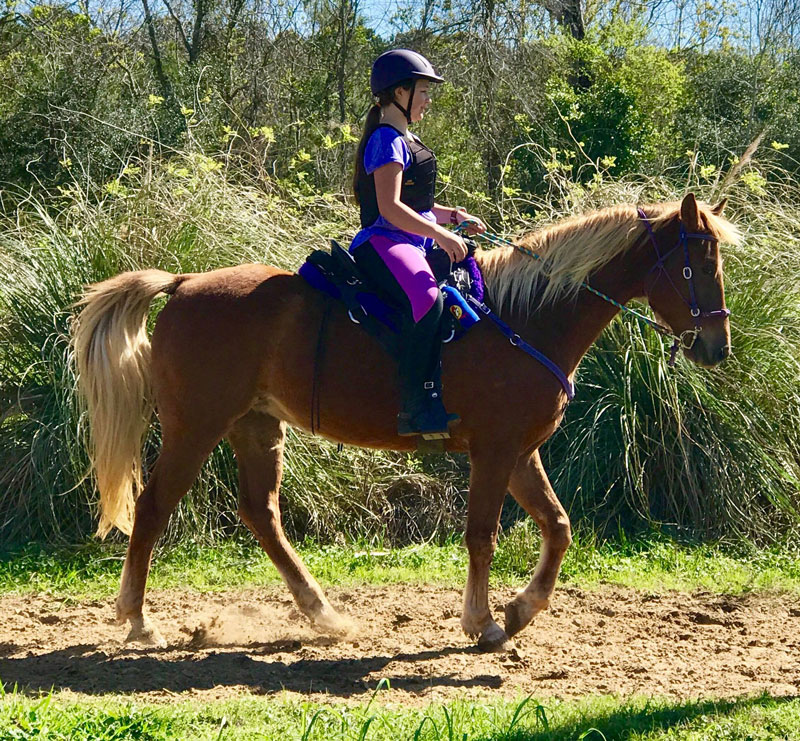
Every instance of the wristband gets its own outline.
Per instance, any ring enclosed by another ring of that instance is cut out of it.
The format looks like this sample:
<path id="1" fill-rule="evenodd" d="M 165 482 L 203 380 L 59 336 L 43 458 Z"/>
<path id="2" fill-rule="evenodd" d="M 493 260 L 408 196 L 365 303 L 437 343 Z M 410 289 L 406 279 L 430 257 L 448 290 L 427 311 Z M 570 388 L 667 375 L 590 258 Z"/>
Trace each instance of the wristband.
<path id="1" fill-rule="evenodd" d="M 465 208 L 461 207 L 456 207 L 451 210 L 450 219 L 450 223 L 454 225 L 458 225 L 459 223 L 458 216 L 459 212 L 467 213 Z"/>

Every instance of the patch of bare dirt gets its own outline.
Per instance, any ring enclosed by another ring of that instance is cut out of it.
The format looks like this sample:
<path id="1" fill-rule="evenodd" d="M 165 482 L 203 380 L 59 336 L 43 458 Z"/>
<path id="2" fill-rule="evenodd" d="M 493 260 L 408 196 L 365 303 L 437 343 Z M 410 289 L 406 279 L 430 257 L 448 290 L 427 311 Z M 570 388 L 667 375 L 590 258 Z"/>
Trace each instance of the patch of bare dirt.
<path id="1" fill-rule="evenodd" d="M 639 694 L 678 697 L 735 696 L 766 691 L 773 695 L 796 695 L 800 689 L 800 613 L 790 595 L 719 596 L 705 593 L 656 595 L 616 588 L 593 593 L 569 587 L 557 590 L 552 607 L 516 638 L 514 650 L 501 654 L 481 654 L 459 630 L 461 593 L 452 589 L 404 585 L 331 591 L 332 602 L 358 621 L 358 637 L 349 643 L 316 635 L 285 593 L 276 589 L 239 591 L 205 595 L 171 590 L 148 594 L 149 610 L 170 645 L 165 650 L 123 644 L 127 629 L 113 624 L 113 599 L 75 604 L 48 596 L 0 597 L 0 681 L 34 691 L 56 689 L 88 694 L 136 693 L 150 700 L 168 701 L 178 694 L 208 698 L 231 697 L 244 693 L 271 695 L 285 690 L 313 698 L 365 700 L 383 677 L 392 684 L 382 701 L 413 704 L 484 695 L 515 697 L 525 695 L 575 697 L 591 693 Z M 491 603 L 499 616 L 511 590 L 493 591 Z"/>

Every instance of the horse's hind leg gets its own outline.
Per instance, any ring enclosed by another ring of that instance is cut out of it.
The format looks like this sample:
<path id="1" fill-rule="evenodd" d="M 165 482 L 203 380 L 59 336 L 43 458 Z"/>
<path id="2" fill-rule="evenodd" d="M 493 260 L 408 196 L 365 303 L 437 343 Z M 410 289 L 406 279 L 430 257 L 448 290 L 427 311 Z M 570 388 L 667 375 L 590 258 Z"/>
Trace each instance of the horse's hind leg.
<path id="1" fill-rule="evenodd" d="M 282 463 L 285 434 L 285 424 L 272 416 L 255 411 L 251 411 L 235 423 L 228 436 L 236 455 L 239 472 L 239 514 L 273 562 L 293 595 L 298 607 L 321 631 L 342 636 L 349 634 L 353 628 L 350 621 L 338 614 L 331 606 L 320 587 L 291 546 L 282 529 L 279 505 L 279 490 L 282 472 Z"/>
<path id="2" fill-rule="evenodd" d="M 165 428 L 163 447 L 146 486 L 136 503 L 134 524 L 123 569 L 120 591 L 116 604 L 117 619 L 120 624 L 129 619 L 132 626 L 127 641 L 135 640 L 160 646 L 166 643 L 157 628 L 143 612 L 144 594 L 154 545 L 166 527 L 169 517 L 194 481 L 203 463 L 217 443 L 218 439 L 201 442 L 185 432 L 181 434 L 170 434 Z"/>
<path id="3" fill-rule="evenodd" d="M 542 465 L 539 454 L 536 450 L 530 457 L 520 459 L 511 477 L 510 484 L 510 493 L 541 528 L 543 538 L 541 555 L 530 584 L 505 607 L 505 628 L 508 635 L 513 636 L 529 624 L 537 613 L 548 607 L 564 555 L 571 542 L 571 531 L 569 518 L 552 488 Z"/>

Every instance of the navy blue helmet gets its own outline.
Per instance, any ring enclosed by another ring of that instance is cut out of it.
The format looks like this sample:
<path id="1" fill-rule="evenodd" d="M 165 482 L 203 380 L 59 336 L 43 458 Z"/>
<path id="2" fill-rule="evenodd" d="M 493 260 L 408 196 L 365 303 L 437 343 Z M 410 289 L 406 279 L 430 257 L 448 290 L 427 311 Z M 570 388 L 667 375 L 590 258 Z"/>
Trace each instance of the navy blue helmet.
<path id="1" fill-rule="evenodd" d="M 408 49 L 394 49 L 381 54 L 373 63 L 370 80 L 371 92 L 375 95 L 405 80 L 412 79 L 425 79 L 435 82 L 443 82 L 443 78 L 437 74 L 431 63 L 423 55 Z"/>

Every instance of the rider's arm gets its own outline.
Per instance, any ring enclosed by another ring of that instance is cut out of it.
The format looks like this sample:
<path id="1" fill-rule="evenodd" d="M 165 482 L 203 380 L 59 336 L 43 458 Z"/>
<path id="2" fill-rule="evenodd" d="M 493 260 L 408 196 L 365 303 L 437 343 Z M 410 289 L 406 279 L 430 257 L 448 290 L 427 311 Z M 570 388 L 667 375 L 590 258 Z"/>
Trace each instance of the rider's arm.
<path id="1" fill-rule="evenodd" d="M 374 170 L 374 178 L 378 207 L 382 217 L 399 229 L 405 231 L 434 239 L 450 256 L 453 261 L 460 261 L 466 257 L 467 249 L 461 237 L 428 220 L 400 201 L 402 174 L 402 165 L 397 162 L 390 162 Z"/>
<path id="2" fill-rule="evenodd" d="M 394 226 L 401 230 L 438 240 L 446 230 L 422 216 L 400 200 L 403 166 L 398 162 L 390 162 L 374 170 L 374 180 L 378 207 L 381 215 Z"/>

